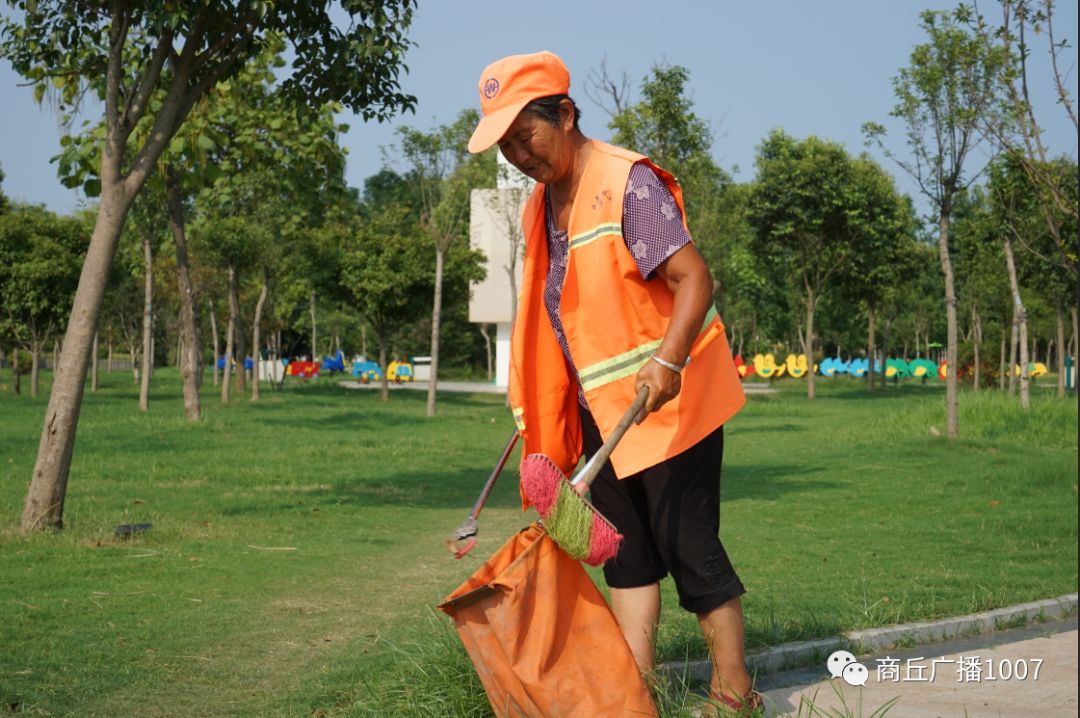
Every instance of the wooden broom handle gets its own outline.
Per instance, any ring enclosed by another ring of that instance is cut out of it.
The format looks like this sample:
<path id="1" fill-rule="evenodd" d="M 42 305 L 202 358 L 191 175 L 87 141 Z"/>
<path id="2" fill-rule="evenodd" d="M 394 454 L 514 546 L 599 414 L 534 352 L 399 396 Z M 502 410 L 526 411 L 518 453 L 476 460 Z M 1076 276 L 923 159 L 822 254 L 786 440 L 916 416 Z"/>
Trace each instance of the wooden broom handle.
<path id="1" fill-rule="evenodd" d="M 644 405 L 649 395 L 649 389 L 648 385 L 643 385 L 632 403 L 601 447 L 589 460 L 570 482 L 571 486 L 583 483 L 587 487 L 593 482 L 617 445 L 632 424 Z"/>

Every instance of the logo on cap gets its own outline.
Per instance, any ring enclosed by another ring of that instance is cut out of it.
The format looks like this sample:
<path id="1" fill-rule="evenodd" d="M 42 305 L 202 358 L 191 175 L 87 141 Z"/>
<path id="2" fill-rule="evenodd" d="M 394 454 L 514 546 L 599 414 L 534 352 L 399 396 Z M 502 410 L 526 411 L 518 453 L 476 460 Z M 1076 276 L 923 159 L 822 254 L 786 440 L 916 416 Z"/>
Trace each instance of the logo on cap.
<path id="1" fill-rule="evenodd" d="M 485 82 L 483 88 L 484 97 L 490 100 L 497 94 L 500 88 L 499 81 L 494 77 L 490 77 Z"/>

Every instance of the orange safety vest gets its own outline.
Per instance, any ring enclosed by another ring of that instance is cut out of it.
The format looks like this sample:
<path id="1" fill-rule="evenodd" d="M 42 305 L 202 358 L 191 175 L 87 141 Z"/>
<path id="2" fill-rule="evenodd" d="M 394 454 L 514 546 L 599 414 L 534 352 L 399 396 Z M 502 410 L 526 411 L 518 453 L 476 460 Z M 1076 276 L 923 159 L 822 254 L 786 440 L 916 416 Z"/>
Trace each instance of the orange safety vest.
<path id="1" fill-rule="evenodd" d="M 671 316 L 674 295 L 663 280 L 644 281 L 622 237 L 623 198 L 631 166 L 645 161 L 670 189 L 686 222 L 681 190 L 674 178 L 641 155 L 593 140 L 593 150 L 583 174 L 569 221 L 569 258 L 559 311 L 563 327 L 587 403 L 605 440 L 635 397 L 635 375 L 660 345 Z M 576 386 L 545 309 L 543 296 L 549 265 L 545 218 L 544 186 L 538 184 L 523 209 L 523 229 L 526 242 L 522 290 L 511 340 L 510 400 L 517 426 L 524 440 L 523 454 L 544 453 L 568 476 L 582 456 L 582 439 Z M 743 406 L 745 398 L 722 324 L 713 306 L 690 350 L 691 362 L 684 368 L 681 393 L 628 431 L 610 458 L 616 473 L 622 479 L 685 451 L 715 430 Z"/>

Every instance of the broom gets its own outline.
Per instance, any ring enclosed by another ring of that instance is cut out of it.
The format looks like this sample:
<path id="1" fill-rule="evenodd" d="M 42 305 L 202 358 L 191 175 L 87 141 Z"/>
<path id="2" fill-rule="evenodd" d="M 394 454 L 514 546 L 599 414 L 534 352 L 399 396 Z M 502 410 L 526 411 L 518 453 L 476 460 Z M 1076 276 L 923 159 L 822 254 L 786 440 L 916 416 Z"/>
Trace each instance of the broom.
<path id="1" fill-rule="evenodd" d="M 572 557 L 594 566 L 602 565 L 617 554 L 623 538 L 614 525 L 600 514 L 588 500 L 577 494 L 573 487 L 582 482 L 587 488 L 596 477 L 614 449 L 641 410 L 648 396 L 648 386 L 643 386 L 632 403 L 602 446 L 569 482 L 560 469 L 544 454 L 531 454 L 523 461 L 521 469 L 521 486 L 524 494 L 543 519 L 545 528 L 550 537 Z"/>

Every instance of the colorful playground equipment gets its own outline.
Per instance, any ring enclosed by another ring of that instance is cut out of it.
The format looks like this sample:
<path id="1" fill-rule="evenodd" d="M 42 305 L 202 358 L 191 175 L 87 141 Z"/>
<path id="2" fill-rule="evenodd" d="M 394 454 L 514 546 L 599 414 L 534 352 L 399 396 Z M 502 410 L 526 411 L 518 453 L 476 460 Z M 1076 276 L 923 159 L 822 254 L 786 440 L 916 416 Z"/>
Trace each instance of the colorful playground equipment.
<path id="1" fill-rule="evenodd" d="M 304 360 L 296 360 L 289 363 L 286 368 L 286 375 L 292 377 L 297 377 L 305 379 L 318 377 L 321 367 L 320 363 Z"/>
<path id="2" fill-rule="evenodd" d="M 249 371 L 253 369 L 254 364 L 251 357 L 245 357 L 243 364 L 245 369 Z M 224 355 L 217 360 L 217 366 L 219 370 L 224 371 L 226 360 Z M 230 363 L 231 370 L 235 370 L 236 366 L 235 357 Z"/>
<path id="3" fill-rule="evenodd" d="M 756 373 L 754 364 L 746 364 L 740 354 L 736 356 L 734 360 L 735 366 L 741 378 L 745 378 Z"/>
<path id="4" fill-rule="evenodd" d="M 910 364 L 902 359 L 887 358 L 884 376 L 889 379 L 897 378 L 905 378 L 910 376 Z"/>
<path id="5" fill-rule="evenodd" d="M 918 358 L 908 362 L 909 371 L 909 375 L 916 378 L 922 378 L 931 376 L 937 372 L 937 365 L 931 360 L 923 358 Z"/>
<path id="6" fill-rule="evenodd" d="M 325 356 L 321 364 L 321 371 L 332 373 L 340 372 L 342 373 L 346 371 L 345 366 L 345 357 L 342 351 L 338 351 L 334 357 Z"/>
<path id="7" fill-rule="evenodd" d="M 387 379 L 396 383 L 411 382 L 415 381 L 415 372 L 412 364 L 408 362 L 391 361 L 387 368 Z"/>
<path id="8" fill-rule="evenodd" d="M 808 370 L 807 356 L 801 354 L 797 356 L 793 354 L 789 354 L 785 360 L 785 365 L 787 374 L 795 378 L 801 378 Z"/>
<path id="9" fill-rule="evenodd" d="M 1028 371 L 1029 377 L 1033 377 L 1033 378 L 1042 376 L 1048 373 L 1048 368 L 1043 362 L 1035 362 L 1033 363 L 1029 362 L 1028 367 Z M 1015 376 L 1020 376 L 1020 366 L 1015 364 L 1013 368 Z"/>
<path id="10" fill-rule="evenodd" d="M 826 357 L 819 365 L 818 370 L 821 375 L 830 377 L 839 374 L 847 374 L 849 370 L 848 362 L 842 360 L 838 357 Z"/>
<path id="11" fill-rule="evenodd" d="M 772 378 L 781 376 L 784 370 L 783 365 L 777 365 L 775 361 L 775 357 L 770 353 L 764 355 L 758 354 L 753 357 L 753 366 L 756 374 L 764 378 Z"/>
<path id="12" fill-rule="evenodd" d="M 381 381 L 383 375 L 381 369 L 377 363 L 373 361 L 359 361 L 353 363 L 350 374 L 359 380 L 363 385 L 374 381 Z"/>
<path id="13" fill-rule="evenodd" d="M 804 376 L 811 370 L 805 355 L 790 354 L 779 364 L 772 353 L 754 355 L 748 364 L 741 355 L 734 356 L 734 364 L 741 378 L 745 379 L 755 374 L 763 378 L 774 379 L 787 375 L 797 379 Z M 927 379 L 935 376 L 944 381 L 948 375 L 947 362 L 937 363 L 927 358 L 916 358 L 909 361 L 899 358 L 887 358 L 883 367 L 880 361 L 875 364 L 875 372 L 889 379 L 914 378 Z M 869 369 L 869 361 L 863 357 L 856 357 L 845 360 L 839 357 L 826 357 L 813 369 L 821 376 L 830 377 L 844 375 L 863 378 Z M 1028 375 L 1034 379 L 1048 373 L 1048 367 L 1040 361 L 1028 364 Z M 1020 365 L 1014 365 L 1013 371 L 1016 376 L 1020 375 Z"/>

